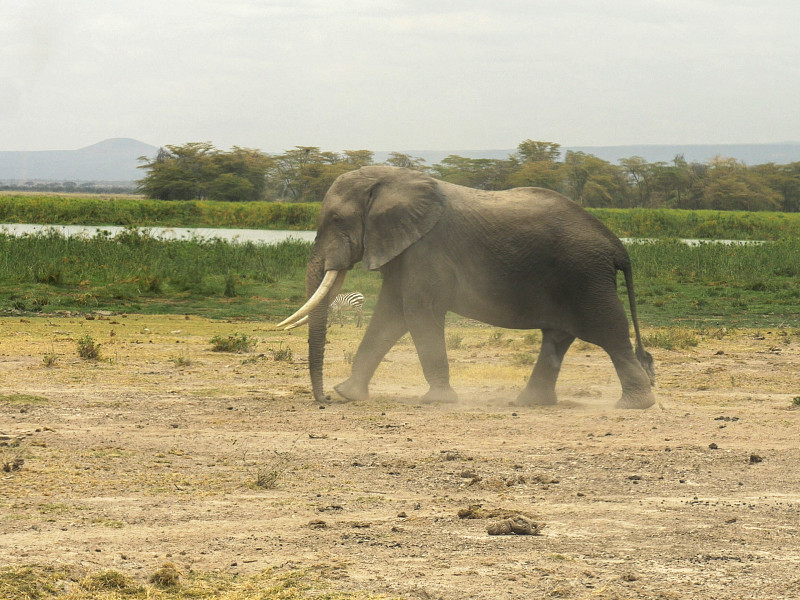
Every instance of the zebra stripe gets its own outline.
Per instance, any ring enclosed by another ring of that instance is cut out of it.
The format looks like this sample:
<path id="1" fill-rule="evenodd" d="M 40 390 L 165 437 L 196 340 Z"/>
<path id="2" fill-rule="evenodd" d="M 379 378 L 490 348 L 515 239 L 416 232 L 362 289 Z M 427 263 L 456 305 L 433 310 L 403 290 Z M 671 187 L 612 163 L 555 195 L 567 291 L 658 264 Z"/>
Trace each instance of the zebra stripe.
<path id="1" fill-rule="evenodd" d="M 363 318 L 363 305 L 365 300 L 363 294 L 356 292 L 338 294 L 329 305 L 329 312 L 338 316 L 340 326 L 343 326 L 343 322 L 342 313 L 349 310 L 356 310 L 357 318 L 357 327 L 361 327 Z"/>

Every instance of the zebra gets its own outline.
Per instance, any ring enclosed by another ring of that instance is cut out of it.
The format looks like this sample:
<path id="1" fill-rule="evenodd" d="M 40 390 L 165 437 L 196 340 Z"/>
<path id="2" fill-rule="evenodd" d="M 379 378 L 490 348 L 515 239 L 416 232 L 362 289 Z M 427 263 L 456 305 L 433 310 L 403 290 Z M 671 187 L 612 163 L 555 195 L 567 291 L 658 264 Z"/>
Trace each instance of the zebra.
<path id="1" fill-rule="evenodd" d="M 357 327 L 361 328 L 363 319 L 363 313 L 364 295 L 358 292 L 344 293 L 338 294 L 329 305 L 329 313 L 332 317 L 336 313 L 341 327 L 343 323 L 342 313 L 348 310 L 352 310 L 356 311 L 357 317 Z"/>

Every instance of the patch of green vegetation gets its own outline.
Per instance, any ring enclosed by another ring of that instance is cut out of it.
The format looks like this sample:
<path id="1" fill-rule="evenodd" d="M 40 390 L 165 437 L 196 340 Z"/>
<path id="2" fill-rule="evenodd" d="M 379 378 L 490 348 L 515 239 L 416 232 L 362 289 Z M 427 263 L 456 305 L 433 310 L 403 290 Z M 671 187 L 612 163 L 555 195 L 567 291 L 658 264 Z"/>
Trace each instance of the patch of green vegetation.
<path id="1" fill-rule="evenodd" d="M 252 351 L 258 342 L 245 334 L 231 334 L 226 336 L 216 335 L 209 341 L 212 346 L 212 351 L 217 352 L 224 352 L 243 353 Z"/>
<path id="2" fill-rule="evenodd" d="M 319 203 L 248 202 L 202 201 L 165 201 L 131 197 L 86 197 L 47 195 L 0 194 L 0 223 L 19 223 L 136 226 L 195 227 L 309 230 L 314 229 L 319 212 Z"/>
<path id="3" fill-rule="evenodd" d="M 603 222 L 617 235 L 624 238 L 760 240 L 779 240 L 791 238 L 800 238 L 800 213 L 694 210 L 664 209 L 588 209 L 591 213 Z"/>
<path id="4" fill-rule="evenodd" d="M 101 344 L 97 343 L 88 333 L 86 335 L 77 340 L 77 352 L 79 357 L 88 360 L 99 360 L 101 356 L 101 352 L 100 350 Z"/>
<path id="5" fill-rule="evenodd" d="M 43 314 L 63 312 L 90 312 L 98 310 L 152 314 L 189 314 L 224 319 L 280 320 L 293 312 L 305 299 L 305 270 L 312 244 L 295 240 L 273 245 L 195 240 L 161 241 L 134 230 L 113 239 L 101 235 L 90 239 L 67 238 L 54 234 L 16 238 L 0 234 L 0 311 Z M 629 245 L 641 322 L 650 327 L 681 325 L 687 327 L 721 326 L 770 327 L 800 319 L 800 237 L 758 245 L 705 244 L 693 247 L 672 241 Z M 348 273 L 347 288 L 365 294 L 367 315 L 374 305 L 381 283 L 380 274 L 355 268 Z M 501 332 L 490 333 L 489 345 L 504 345 L 507 341 Z M 619 291 L 625 305 L 627 301 L 623 282 Z"/>
<path id="6" fill-rule="evenodd" d="M 285 346 L 279 343 L 279 348 L 271 350 L 273 356 L 273 360 L 277 361 L 290 362 L 293 360 L 293 352 L 291 347 Z"/>
<path id="7" fill-rule="evenodd" d="M 458 350 L 463 348 L 463 335 L 457 332 L 447 333 L 446 340 L 446 346 L 448 350 Z"/>
<path id="8" fill-rule="evenodd" d="M 165 241 L 156 239 L 144 233 L 134 231 L 112 238 L 100 235 L 90 239 L 68 238 L 55 233 L 18 238 L 0 234 L 0 310 L 34 313 L 50 313 L 62 311 L 85 312 L 99 310 L 153 314 L 196 314 L 219 318 L 241 317 L 262 318 L 274 312 L 290 314 L 294 305 L 302 302 L 305 296 L 304 272 L 312 246 L 307 242 L 289 241 L 271 245 L 205 240 Z M 60 270 L 59 285 L 42 282 L 42 267 L 57 264 Z"/>
<path id="9" fill-rule="evenodd" d="M 45 397 L 27 394 L 4 394 L 0 396 L 0 403 L 14 405 L 38 405 L 47 403 L 51 400 Z"/>
<path id="10" fill-rule="evenodd" d="M 716 326 L 739 327 L 768 327 L 796 321 L 800 316 L 800 240 L 794 239 L 759 245 L 729 246 L 718 244 L 705 244 L 693 247 L 677 242 L 664 242 L 648 244 L 633 244 L 628 248 L 633 264 L 636 295 L 641 321 L 650 326 L 672 326 L 697 327 Z M 624 283 L 620 287 L 621 296 L 625 298 Z"/>
<path id="11" fill-rule="evenodd" d="M 696 347 L 699 343 L 699 339 L 694 330 L 683 327 L 675 327 L 671 328 L 652 330 L 648 333 L 642 336 L 642 341 L 646 347 L 654 347 L 669 350 L 682 350 L 691 347 Z"/>

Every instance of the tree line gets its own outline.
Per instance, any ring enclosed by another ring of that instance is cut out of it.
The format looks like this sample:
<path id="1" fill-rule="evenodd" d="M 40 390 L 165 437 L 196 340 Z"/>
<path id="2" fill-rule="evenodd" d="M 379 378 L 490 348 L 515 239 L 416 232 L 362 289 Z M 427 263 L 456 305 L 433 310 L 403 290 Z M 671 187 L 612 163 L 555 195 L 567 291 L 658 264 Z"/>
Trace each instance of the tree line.
<path id="1" fill-rule="evenodd" d="M 561 192 L 583 206 L 595 208 L 664 208 L 800 212 L 800 162 L 749 166 L 733 158 L 717 157 L 707 162 L 687 162 L 680 153 L 670 162 L 649 162 L 636 155 L 613 164 L 588 153 L 567 150 L 563 157 L 560 145 L 552 142 L 525 140 L 505 159 L 476 159 L 452 155 L 433 165 L 426 165 L 423 159 L 399 152 L 391 153 L 384 164 L 421 170 L 440 180 L 485 190 L 498 190 L 528 186 L 543 187 Z M 140 157 L 145 175 L 138 183 L 138 191 L 151 198 L 166 200 L 195 200 L 312 202 L 321 201 L 327 189 L 338 176 L 348 171 L 375 164 L 373 152 L 368 150 L 336 152 L 322 151 L 319 147 L 298 146 L 281 154 L 270 154 L 248 148 L 234 147 L 229 151 L 219 150 L 207 142 L 162 147 L 154 158 Z"/>

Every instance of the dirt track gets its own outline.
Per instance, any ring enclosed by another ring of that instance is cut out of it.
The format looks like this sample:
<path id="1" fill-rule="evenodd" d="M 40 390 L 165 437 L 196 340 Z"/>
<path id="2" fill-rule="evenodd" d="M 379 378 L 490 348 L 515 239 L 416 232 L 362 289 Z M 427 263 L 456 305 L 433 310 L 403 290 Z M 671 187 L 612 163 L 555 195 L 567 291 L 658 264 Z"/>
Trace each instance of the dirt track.
<path id="1" fill-rule="evenodd" d="M 455 388 L 463 396 L 460 405 L 422 406 L 413 399 L 424 390 L 412 345 L 398 345 L 377 375 L 371 402 L 318 408 L 309 401 L 303 334 L 277 334 L 264 323 L 217 323 L 180 317 L 107 316 L 91 321 L 79 318 L 0 319 L 0 459 L 9 464 L 21 457 L 25 464 L 0 475 L 0 564 L 76 565 L 89 570 L 116 569 L 143 580 L 167 559 L 183 570 L 252 573 L 268 568 L 321 567 L 333 590 L 363 590 L 406 598 L 800 598 L 800 414 L 791 401 L 800 394 L 800 333 L 791 330 L 718 332 L 701 337 L 699 346 L 680 351 L 653 350 L 658 369 L 657 406 L 641 413 L 612 409 L 620 390 L 608 358 L 597 348 L 578 343 L 567 355 L 559 387 L 560 405 L 536 410 L 508 406 L 531 366 L 514 366 L 525 333 L 512 331 L 499 339 L 490 328 L 464 328 L 462 348 L 451 352 Z M 339 380 L 360 334 L 351 327 L 332 330 L 327 385 Z M 209 338 L 239 331 L 263 340 L 252 354 L 240 355 L 210 352 Z M 539 535 L 489 536 L 487 526 L 516 513 L 545 526 Z M 75 357 L 75 340 L 88 333 L 103 344 L 104 362 L 88 362 Z M 293 362 L 271 360 L 280 340 L 295 353 Z M 42 357 L 50 351 L 60 355 L 55 367 L 44 367 Z"/>

